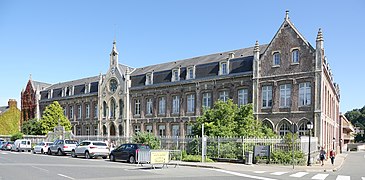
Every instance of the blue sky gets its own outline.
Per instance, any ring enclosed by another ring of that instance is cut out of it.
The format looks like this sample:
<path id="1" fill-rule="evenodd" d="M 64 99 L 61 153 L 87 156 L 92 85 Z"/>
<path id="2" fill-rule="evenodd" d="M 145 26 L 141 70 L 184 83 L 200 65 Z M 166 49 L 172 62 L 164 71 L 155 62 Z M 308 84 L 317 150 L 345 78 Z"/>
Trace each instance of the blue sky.
<path id="1" fill-rule="evenodd" d="M 318 27 L 323 29 L 325 51 L 333 71 L 335 81 L 340 84 L 341 92 L 341 112 L 365 106 L 365 97 L 363 92 L 365 88 L 363 81 L 364 75 L 365 60 L 362 55 L 365 50 L 365 1 L 360 0 L 356 1 L 253 1 L 231 0 L 224 1 L 206 0 L 189 0 L 179 1 L 157 0 L 133 1 L 87 0 L 78 1 L 70 0 L 54 1 L 0 0 L 0 80 L 1 84 L 0 95 L 0 106 L 6 105 L 9 98 L 17 99 L 20 105 L 20 92 L 25 86 L 31 73 L 33 80 L 51 83 L 57 83 L 105 73 L 108 69 L 109 55 L 115 34 L 119 53 L 120 63 L 135 67 L 140 67 L 165 62 L 236 49 L 253 46 L 257 39 L 261 44 L 270 42 L 283 21 L 285 14 L 285 10 L 290 10 L 289 16 L 291 20 L 308 41 L 314 46 Z"/>

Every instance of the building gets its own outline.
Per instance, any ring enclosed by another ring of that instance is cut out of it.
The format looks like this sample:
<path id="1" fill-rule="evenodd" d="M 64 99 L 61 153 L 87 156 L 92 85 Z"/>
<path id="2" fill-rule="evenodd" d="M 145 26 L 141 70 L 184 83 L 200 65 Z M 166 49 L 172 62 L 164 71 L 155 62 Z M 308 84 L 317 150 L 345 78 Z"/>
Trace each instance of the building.
<path id="1" fill-rule="evenodd" d="M 28 82 L 24 91 L 24 88 L 21 93 L 21 113 L 20 126 L 22 126 L 23 122 L 25 122 L 31 119 L 40 119 L 41 116 L 39 106 L 40 95 L 40 91 L 41 91 L 50 86 L 51 84 L 35 81 L 32 80 L 31 75 L 30 76 Z"/>
<path id="2" fill-rule="evenodd" d="M 0 134 L 4 135 L 8 135 L 13 134 L 20 131 L 20 111 L 17 106 L 17 101 L 13 99 L 9 99 L 8 104 L 7 106 L 0 106 Z"/>
<path id="3" fill-rule="evenodd" d="M 284 135 L 290 131 L 292 127 L 296 127 L 302 136 L 308 131 L 306 125 L 309 121 L 314 124 L 314 135 L 320 138 L 320 145 L 330 149 L 334 137 L 339 137 L 339 105 L 340 97 L 339 86 L 334 81 L 328 61 L 325 56 L 323 35 L 321 29 L 318 32 L 314 48 L 299 32 L 290 20 L 287 11 L 284 20 L 271 42 L 261 45 L 257 42 L 251 47 L 240 49 L 138 68 L 133 68 L 119 63 L 116 44 L 114 40 L 109 62 L 110 66 L 106 74 L 88 78 L 53 85 L 41 92 L 41 109 L 56 99 L 65 107 L 65 113 L 73 124 L 75 134 L 87 135 L 91 134 L 129 136 L 140 131 L 146 131 L 161 136 L 183 136 L 191 134 L 191 124 L 201 115 L 204 108 L 209 108 L 219 99 L 225 101 L 230 98 L 239 105 L 253 103 L 255 116 L 265 124 L 279 134 Z M 87 115 L 94 111 L 93 116 Z M 90 128 L 95 130 L 90 134 Z"/>
<path id="4" fill-rule="evenodd" d="M 349 150 L 348 149 L 347 145 L 351 143 L 354 143 L 354 139 L 355 129 L 351 122 L 347 119 L 344 115 L 340 114 L 340 130 L 341 128 L 339 139 L 340 137 L 340 150 L 341 152 L 345 151 Z"/>

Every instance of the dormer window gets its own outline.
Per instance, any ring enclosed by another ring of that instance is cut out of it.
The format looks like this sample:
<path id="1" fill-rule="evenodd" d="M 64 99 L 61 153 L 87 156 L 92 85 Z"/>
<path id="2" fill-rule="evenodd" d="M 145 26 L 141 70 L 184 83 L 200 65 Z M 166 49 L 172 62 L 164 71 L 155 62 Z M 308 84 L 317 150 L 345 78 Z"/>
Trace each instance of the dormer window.
<path id="1" fill-rule="evenodd" d="M 219 74 L 220 75 L 227 75 L 229 72 L 229 61 L 222 61 L 221 63 L 220 61 Z"/>
<path id="2" fill-rule="evenodd" d="M 171 81 L 173 82 L 181 80 L 180 79 L 179 75 L 180 77 L 180 70 L 178 67 L 177 69 L 173 69 L 172 72 L 172 80 Z"/>
<path id="3" fill-rule="evenodd" d="M 292 63 L 299 63 L 299 49 L 293 49 L 291 53 L 292 55 Z"/>
<path id="4" fill-rule="evenodd" d="M 280 52 L 273 52 L 273 66 L 279 66 L 280 64 L 281 59 L 280 54 Z"/>
<path id="5" fill-rule="evenodd" d="M 148 73 L 147 72 L 146 77 L 145 85 L 152 85 L 153 83 L 153 73 Z"/>
<path id="6" fill-rule="evenodd" d="M 187 73 L 186 78 L 187 80 L 191 79 L 195 79 L 195 66 L 191 66 L 187 68 Z"/>

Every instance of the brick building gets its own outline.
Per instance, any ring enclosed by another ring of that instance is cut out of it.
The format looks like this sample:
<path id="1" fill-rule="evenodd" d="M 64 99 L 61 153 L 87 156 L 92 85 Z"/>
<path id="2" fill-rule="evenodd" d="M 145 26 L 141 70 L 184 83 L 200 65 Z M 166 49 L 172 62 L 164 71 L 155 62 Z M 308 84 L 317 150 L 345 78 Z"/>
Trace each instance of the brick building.
<path id="1" fill-rule="evenodd" d="M 65 109 L 65 113 L 73 124 L 74 133 L 86 135 L 92 134 L 129 136 L 136 132 L 145 131 L 162 136 L 183 136 L 191 134 L 190 122 L 194 122 L 197 117 L 201 115 L 204 108 L 210 107 L 219 99 L 225 101 L 230 98 L 239 105 L 253 103 L 254 115 L 265 124 L 281 135 L 288 133 L 293 125 L 299 129 L 299 133 L 303 135 L 307 132 L 306 124 L 311 121 L 314 125 L 314 133 L 320 140 L 320 144 L 329 148 L 334 137 L 339 137 L 339 86 L 334 83 L 332 73 L 324 53 L 322 30 L 318 31 L 315 48 L 310 44 L 299 32 L 290 20 L 287 12 L 282 24 L 270 43 L 261 45 L 257 42 L 251 47 L 181 60 L 138 68 L 129 67 L 118 63 L 118 53 L 115 40 L 109 59 L 110 66 L 106 74 L 88 78 L 53 85 L 42 91 L 40 103 L 43 108 L 54 100 L 58 100 Z M 94 112 L 93 116 L 87 114 Z M 89 133 L 92 128 L 94 133 Z"/>

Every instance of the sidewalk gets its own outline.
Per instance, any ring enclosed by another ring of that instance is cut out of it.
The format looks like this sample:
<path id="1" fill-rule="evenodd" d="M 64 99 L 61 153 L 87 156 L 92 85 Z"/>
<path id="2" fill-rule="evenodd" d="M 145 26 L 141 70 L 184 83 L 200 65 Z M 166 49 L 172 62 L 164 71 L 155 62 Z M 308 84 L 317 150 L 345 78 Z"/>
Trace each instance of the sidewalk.
<path id="1" fill-rule="evenodd" d="M 339 170 L 342 166 L 346 158 L 347 154 L 339 154 L 341 155 L 337 155 L 335 161 L 335 165 L 332 165 L 329 159 L 328 160 L 324 162 L 325 166 L 321 166 L 321 164 L 314 164 L 311 166 L 296 166 L 295 165 L 294 170 L 292 166 L 288 166 L 273 164 L 261 164 L 255 165 L 257 164 L 249 165 L 232 163 L 218 162 L 211 163 L 191 162 L 182 162 L 178 164 L 181 166 L 187 166 L 196 167 L 211 168 L 228 170 L 233 171 L 241 171 L 245 170 L 250 171 L 268 171 L 266 170 L 275 171 L 296 171 L 317 172 L 324 172 L 335 171 Z"/>

